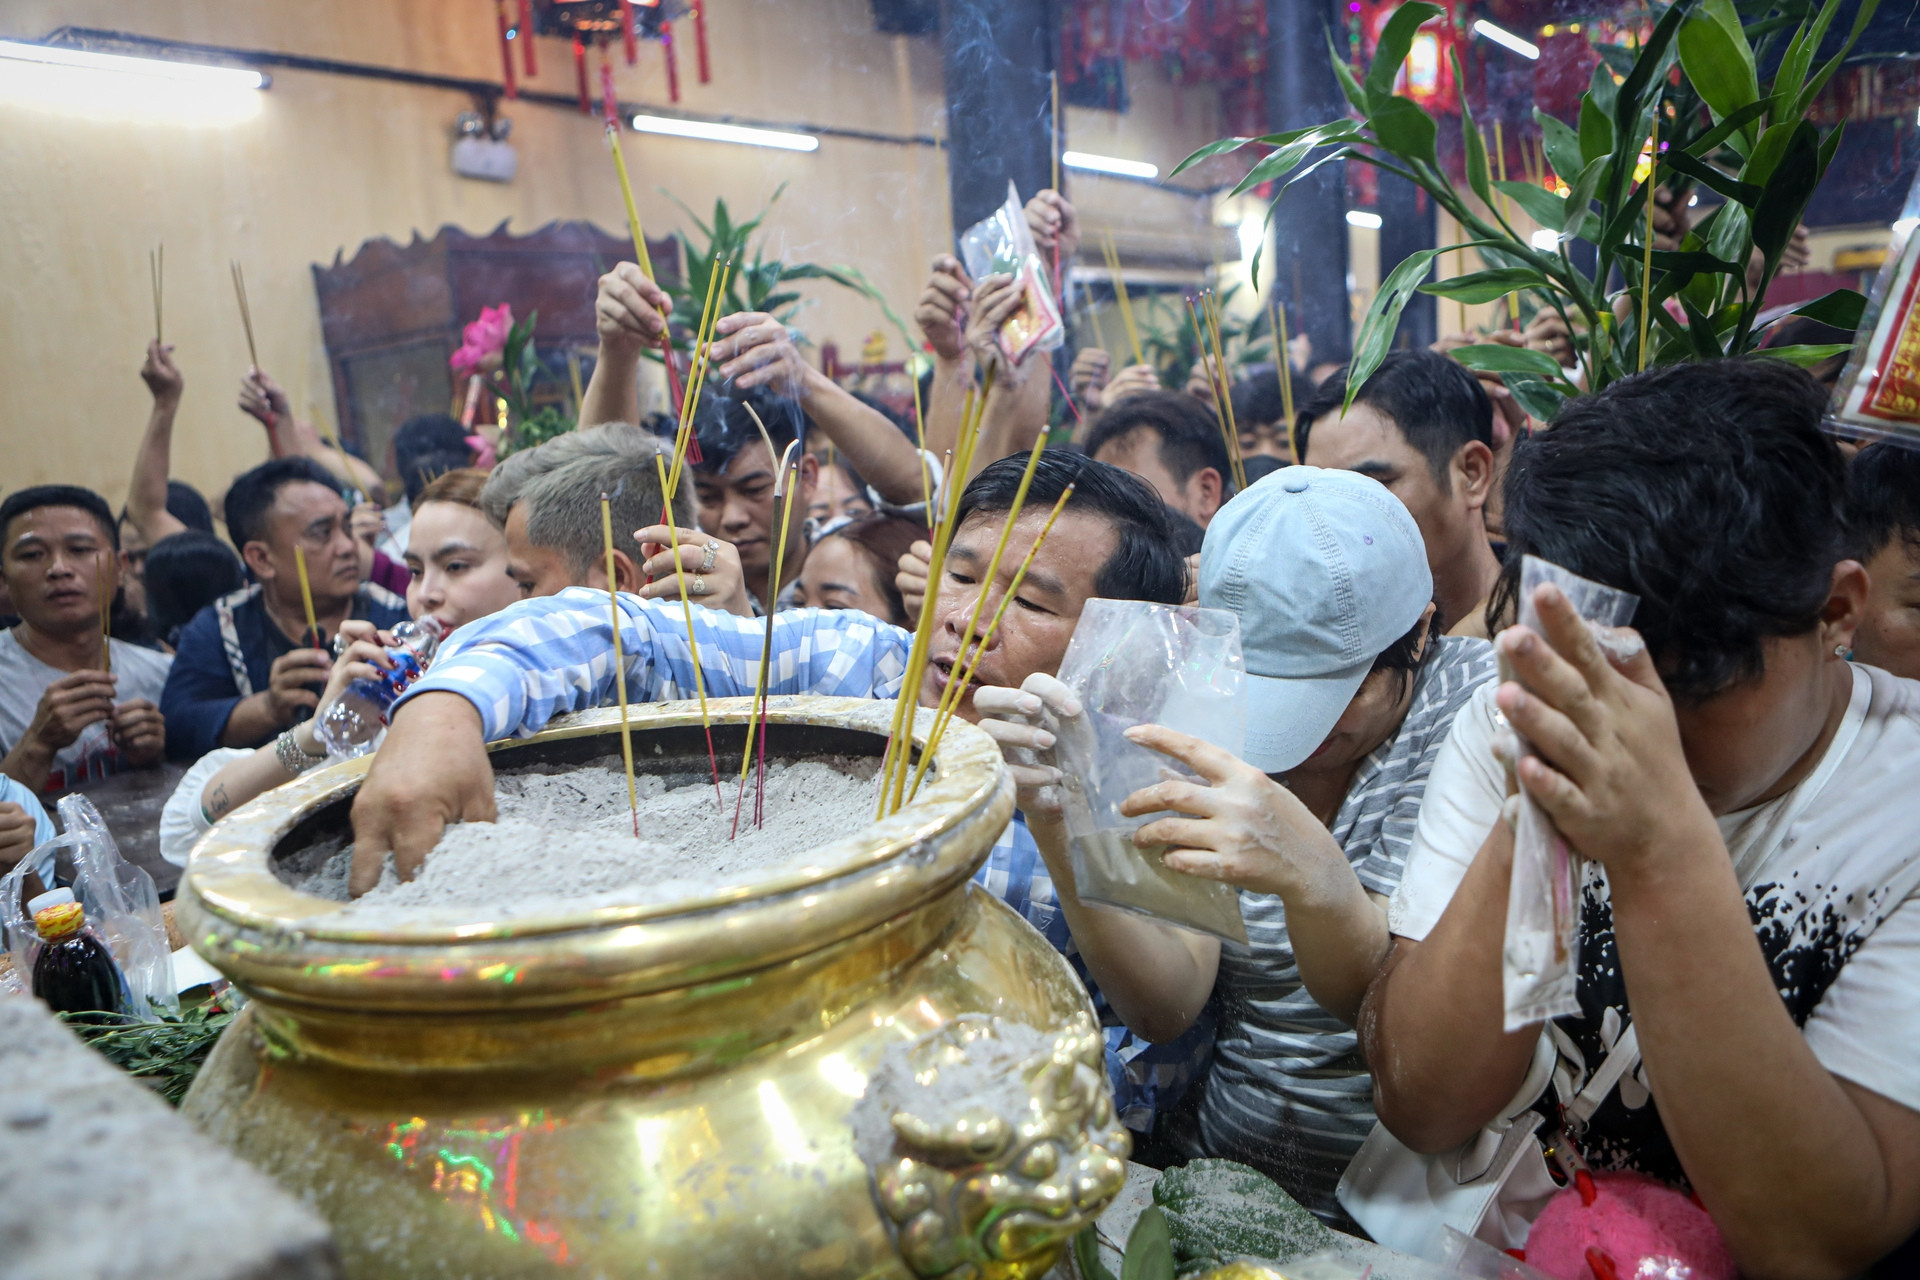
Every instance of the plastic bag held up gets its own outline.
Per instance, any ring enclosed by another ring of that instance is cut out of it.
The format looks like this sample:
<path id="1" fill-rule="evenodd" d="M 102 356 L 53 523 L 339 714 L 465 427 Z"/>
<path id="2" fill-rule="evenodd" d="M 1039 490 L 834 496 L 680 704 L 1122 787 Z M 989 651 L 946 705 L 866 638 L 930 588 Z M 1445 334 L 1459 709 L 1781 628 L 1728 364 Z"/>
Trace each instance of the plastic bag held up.
<path id="1" fill-rule="evenodd" d="M 1193 777 L 1177 761 L 1129 741 L 1125 731 L 1148 722 L 1197 737 L 1238 755 L 1245 738 L 1244 670 L 1237 617 L 1229 611 L 1095 598 L 1084 608 L 1057 677 L 1081 699 L 1083 715 L 1059 721 L 1055 757 L 1062 774 L 1063 811 L 1078 894 L 1083 901 L 1113 906 L 1245 944 L 1247 939 L 1236 888 L 1169 870 L 1163 865 L 1164 846 L 1145 850 L 1133 844 L 1132 833 L 1161 814 L 1130 818 L 1119 815 L 1119 805 L 1134 791 L 1172 777 Z"/>
<path id="2" fill-rule="evenodd" d="M 1542 808 L 1509 777 L 1509 789 L 1518 793 L 1518 811 L 1503 956 L 1503 986 L 1507 1032 L 1579 1010 L 1576 996 L 1579 914 L 1583 861 L 1559 834 Z M 1536 588 L 1549 582 L 1559 587 L 1607 648 L 1605 629 L 1628 624 L 1639 597 L 1586 579 L 1530 554 L 1522 562 L 1519 622 L 1538 631 L 1541 625 L 1533 601 Z M 1520 739 L 1519 755 L 1535 755 L 1531 745 Z M 1515 678 L 1502 659 L 1501 679 Z"/>
<path id="3" fill-rule="evenodd" d="M 178 1002 L 171 957 L 157 891 L 149 873 L 123 859 L 112 836 L 95 807 L 82 795 L 67 795 L 59 799 L 57 809 L 64 833 L 37 847 L 0 881 L 0 919 L 16 975 L 31 974 L 39 946 L 38 932 L 24 910 L 22 888 L 26 874 L 38 868 L 47 888 L 53 888 L 49 873 L 71 887 L 92 931 L 107 945 L 126 982 L 128 1014 L 149 1021 L 161 1012 L 178 1013 Z"/>
<path id="4" fill-rule="evenodd" d="M 961 257 L 968 272 L 976 282 L 995 274 L 1012 274 L 1025 299 L 1002 324 L 998 336 L 999 348 L 1014 366 L 1034 350 L 1052 350 L 1064 342 L 1064 328 L 1046 268 L 1036 248 L 1015 185 L 1010 181 L 1007 201 L 989 217 L 969 228 L 960 238 Z"/>

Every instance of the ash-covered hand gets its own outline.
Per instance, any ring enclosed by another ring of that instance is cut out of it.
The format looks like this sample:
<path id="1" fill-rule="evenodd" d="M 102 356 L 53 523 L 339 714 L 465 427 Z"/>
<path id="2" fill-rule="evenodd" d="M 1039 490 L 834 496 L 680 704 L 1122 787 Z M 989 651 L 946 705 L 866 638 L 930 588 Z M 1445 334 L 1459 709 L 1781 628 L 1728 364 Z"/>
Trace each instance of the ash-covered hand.
<path id="1" fill-rule="evenodd" d="M 1189 735 L 1148 723 L 1127 730 L 1129 740 L 1182 762 L 1205 781 L 1169 779 L 1135 791 L 1121 803 L 1119 813 L 1132 818 L 1168 810 L 1175 814 L 1148 822 L 1133 834 L 1136 846 L 1166 846 L 1165 866 L 1176 871 L 1291 900 L 1329 874 L 1349 874 L 1347 861 L 1324 827 L 1291 792 L 1233 754 Z"/>
<path id="2" fill-rule="evenodd" d="M 596 327 L 602 347 L 636 356 L 641 349 L 656 346 L 667 329 L 667 317 L 672 307 L 671 298 L 634 263 L 622 262 L 599 278 L 595 306 Z"/>
<path id="3" fill-rule="evenodd" d="M 1084 714 L 1083 706 L 1071 688 L 1046 673 L 1033 673 L 1018 689 L 996 686 L 975 688 L 972 703 L 979 718 L 977 724 L 999 744 L 1017 787 L 1016 804 L 1031 823 L 1057 823 L 1062 817 L 1063 799 L 1059 785 L 1062 777 L 1054 755 L 1060 733 L 1073 727 Z"/>
<path id="4" fill-rule="evenodd" d="M 405 703 L 396 714 L 352 807 L 355 847 L 349 882 L 350 893 L 357 898 L 377 885 L 388 853 L 392 853 L 400 879 L 411 880 L 450 822 L 496 821 L 493 771 L 487 755 L 479 713 L 460 695 L 428 691 Z"/>
<path id="5" fill-rule="evenodd" d="M 20 803 L 0 802 L 0 875 L 9 872 L 35 847 L 36 820 Z"/>
<path id="6" fill-rule="evenodd" d="M 931 545 L 925 541 L 915 541 L 898 560 L 895 587 L 900 591 L 908 618 L 917 620 L 927 593 L 931 562 Z"/>
<path id="7" fill-rule="evenodd" d="M 719 375 L 744 389 L 766 386 L 782 398 L 803 399 L 812 369 L 802 356 L 788 327 L 770 314 L 746 312 L 723 316 L 714 324 L 715 332 L 722 337 L 711 345 L 711 358 Z"/>
<path id="8" fill-rule="evenodd" d="M 1672 703 L 1648 653 L 1634 632 L 1620 628 L 1629 656 L 1611 660 L 1563 592 L 1550 584 L 1537 587 L 1534 598 L 1542 630 L 1516 625 L 1502 632 L 1495 646 L 1515 678 L 1499 685 L 1495 703 L 1535 753 L 1518 761 L 1518 780 L 1575 850 L 1606 865 L 1611 876 L 1631 875 L 1672 849 L 1719 846 L 1717 827 L 1689 772 Z"/>
<path id="9" fill-rule="evenodd" d="M 745 617 L 755 617 L 738 551 L 732 543 L 691 528 L 672 529 L 664 524 L 637 529 L 634 537 L 648 557 L 641 570 L 653 580 L 640 586 L 636 594 L 646 599 L 679 600 L 680 575 L 676 570 L 676 562 L 685 575 L 689 602 Z M 678 543 L 672 542 L 672 534 L 677 531 Z"/>
<path id="10" fill-rule="evenodd" d="M 1063 274 L 1079 251 L 1080 235 L 1076 209 L 1060 192 L 1044 188 L 1026 203 L 1024 212 L 1038 251 L 1045 257 L 1052 259 L 1057 242 L 1059 260 Z"/>
<path id="11" fill-rule="evenodd" d="M 973 283 L 958 260 L 949 255 L 940 255 L 932 262 L 932 274 L 916 306 L 915 320 L 936 357 L 949 362 L 960 361 L 966 354 L 965 328 L 968 306 L 972 298 Z"/>
<path id="12" fill-rule="evenodd" d="M 1103 407 L 1103 393 L 1110 375 L 1112 362 L 1110 354 L 1098 348 L 1086 347 L 1077 352 L 1069 373 L 1069 388 L 1082 409 L 1088 412 L 1096 411 Z"/>

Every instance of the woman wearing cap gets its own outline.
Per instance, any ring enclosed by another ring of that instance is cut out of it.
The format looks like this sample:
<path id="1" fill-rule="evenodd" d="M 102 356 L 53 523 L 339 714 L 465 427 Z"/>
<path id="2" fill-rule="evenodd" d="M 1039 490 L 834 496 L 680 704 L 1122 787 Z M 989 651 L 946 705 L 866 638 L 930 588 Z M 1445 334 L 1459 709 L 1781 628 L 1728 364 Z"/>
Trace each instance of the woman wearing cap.
<path id="1" fill-rule="evenodd" d="M 1048 723 L 1081 712 L 1070 690 L 1044 675 L 1017 689 L 976 693 L 983 724 L 1004 746 L 1034 751 L 1038 766 L 1014 765 L 1022 805 L 1052 873 L 1078 948 L 1114 1008 L 1135 1032 L 1155 1041 L 1181 1032 L 1214 999 L 1219 1026 L 1213 1062 L 1190 1131 L 1164 1135 L 1189 1153 L 1229 1157 L 1262 1168 L 1309 1208 L 1336 1225 L 1346 1221 L 1333 1197 L 1339 1178 L 1374 1123 L 1370 1081 L 1351 1023 L 1389 945 L 1384 905 L 1400 879 L 1428 774 L 1458 710 L 1495 669 L 1487 641 L 1437 636 L 1431 578 L 1419 530 L 1404 506 L 1377 482 L 1356 473 L 1295 466 L 1252 485 L 1218 512 L 1205 537 L 1199 576 L 1199 603 L 1239 615 L 1246 666 L 1249 726 L 1243 760 L 1182 734 L 1152 726 L 1131 730 L 1134 740 L 1184 763 L 1206 782 L 1166 781 L 1135 793 L 1122 809 L 1131 816 L 1172 811 L 1138 831 L 1138 845 L 1166 845 L 1168 868 L 1238 886 L 1250 945 L 1244 948 L 1127 913 L 1089 908 L 1075 896 L 1063 825 L 1043 822 L 1041 788 L 1059 778 L 1046 754 L 1054 742 Z"/>

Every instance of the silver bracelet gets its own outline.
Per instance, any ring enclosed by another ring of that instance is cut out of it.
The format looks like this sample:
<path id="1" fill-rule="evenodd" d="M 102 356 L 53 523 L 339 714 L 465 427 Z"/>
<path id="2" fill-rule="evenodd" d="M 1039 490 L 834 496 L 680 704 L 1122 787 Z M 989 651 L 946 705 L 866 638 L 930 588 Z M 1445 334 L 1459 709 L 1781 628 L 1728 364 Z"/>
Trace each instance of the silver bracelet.
<path id="1" fill-rule="evenodd" d="M 326 754 L 311 754 L 299 745 L 295 736 L 295 729 L 290 728 L 276 738 L 274 748 L 277 760 L 289 774 L 297 776 L 327 760 Z"/>

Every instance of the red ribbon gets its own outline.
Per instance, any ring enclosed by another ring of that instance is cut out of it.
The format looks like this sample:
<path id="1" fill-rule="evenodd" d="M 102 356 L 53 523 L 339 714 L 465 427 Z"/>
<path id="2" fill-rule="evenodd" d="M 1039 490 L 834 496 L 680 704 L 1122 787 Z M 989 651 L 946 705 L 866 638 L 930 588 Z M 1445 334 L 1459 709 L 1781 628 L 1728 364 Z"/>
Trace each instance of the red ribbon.
<path id="1" fill-rule="evenodd" d="M 704 0 L 692 0 L 692 14 L 694 27 L 699 83 L 706 84 L 711 82 L 707 35 L 704 17 Z"/>
<path id="2" fill-rule="evenodd" d="M 504 8 L 496 1 L 496 15 L 498 34 L 503 65 L 503 82 L 504 96 L 510 100 L 517 99 L 517 86 L 509 36 L 509 26 Z"/>
<path id="3" fill-rule="evenodd" d="M 580 110 L 584 114 L 591 114 L 591 107 L 585 45 L 581 38 L 577 36 L 572 40 L 572 50 L 575 69 Z"/>
<path id="4" fill-rule="evenodd" d="M 529 78 L 538 75 L 537 57 L 534 39 L 534 29 L 531 0 L 519 0 L 518 39 L 523 48 L 524 72 Z"/>
<path id="5" fill-rule="evenodd" d="M 619 9 L 624 52 L 626 61 L 629 66 L 637 65 L 638 47 L 632 0 L 619 0 Z"/>
<path id="6" fill-rule="evenodd" d="M 673 41 L 670 21 L 663 20 L 659 25 L 660 40 L 663 50 L 670 102 L 676 103 L 680 102 L 680 88 L 676 54 Z"/>

